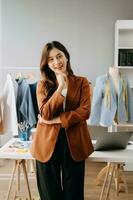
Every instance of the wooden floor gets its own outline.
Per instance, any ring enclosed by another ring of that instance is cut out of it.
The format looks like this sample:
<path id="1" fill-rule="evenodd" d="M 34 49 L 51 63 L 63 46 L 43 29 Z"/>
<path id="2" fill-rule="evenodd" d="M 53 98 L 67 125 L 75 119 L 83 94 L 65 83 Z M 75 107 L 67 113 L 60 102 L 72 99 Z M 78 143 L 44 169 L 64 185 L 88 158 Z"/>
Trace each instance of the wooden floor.
<path id="1" fill-rule="evenodd" d="M 106 163 L 102 163 L 88 162 L 87 160 L 86 164 L 86 168 L 85 185 L 85 200 L 99 200 L 99 198 L 102 186 L 103 182 L 102 180 L 101 184 L 102 183 L 100 186 L 96 186 L 95 182 L 97 174 L 98 174 L 101 169 L 105 166 L 106 166 Z M 110 193 L 109 198 L 108 200 L 133 200 L 133 172 L 124 172 L 125 176 L 126 176 L 126 180 L 128 187 L 128 193 L 129 191 L 128 199 L 126 193 L 124 192 L 125 190 L 124 186 L 122 184 L 120 188 L 121 190 L 118 197 L 117 195 L 116 197 L 116 192 L 114 180 L 113 179 Z M 104 177 L 103 178 L 104 180 Z"/>
<path id="2" fill-rule="evenodd" d="M 97 175 L 101 168 L 102 169 L 106 164 L 104 163 L 94 163 L 86 161 L 86 167 L 85 186 L 85 200 L 99 200 L 100 190 L 101 192 L 101 186 L 96 186 L 95 181 Z M 5 160 L 7 161 L 0 165 L 0 200 L 5 200 L 6 195 L 8 188 L 9 180 L 11 175 L 12 167 L 12 162 L 8 160 Z M 29 179 L 31 191 L 33 199 L 33 200 L 37 200 L 39 199 L 38 194 L 36 183 L 35 174 L 30 172 L 29 175 Z M 125 172 L 127 182 L 128 186 L 129 194 L 129 200 L 133 200 L 133 172 Z M 116 196 L 116 192 L 114 184 L 114 182 L 113 182 L 110 193 L 109 200 L 128 200 L 124 191 L 120 193 L 118 197 Z M 23 195 L 27 194 L 27 191 L 25 186 L 25 182 L 22 173 L 21 182 L 21 187 L 22 187 L 21 191 L 21 195 Z M 23 200 L 27 200 L 29 199 L 23 198 L 20 199 Z M 123 189 L 121 185 L 121 190 L 124 190 L 124 187 Z M 12 200 L 12 196 L 11 195 L 10 200 Z M 15 184 L 14 182 L 14 186 L 15 188 Z"/>

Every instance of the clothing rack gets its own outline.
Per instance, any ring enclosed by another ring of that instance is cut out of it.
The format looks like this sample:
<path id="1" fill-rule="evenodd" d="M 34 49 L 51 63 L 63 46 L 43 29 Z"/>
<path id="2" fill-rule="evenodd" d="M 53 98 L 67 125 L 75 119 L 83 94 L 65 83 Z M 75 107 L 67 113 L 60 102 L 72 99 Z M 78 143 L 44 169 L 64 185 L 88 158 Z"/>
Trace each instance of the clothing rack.
<path id="1" fill-rule="evenodd" d="M 0 74 L 3 74 L 1 75 L 0 84 L 0 89 L 3 88 L 4 83 L 6 79 L 7 74 L 9 74 L 14 78 L 16 78 L 16 74 L 21 73 L 22 75 L 27 77 L 27 74 L 32 74 L 30 73 L 35 74 L 35 79 L 38 80 L 40 79 L 40 75 L 41 76 L 39 67 L 1 67 L 0 69 L 1 73 Z"/>
<path id="2" fill-rule="evenodd" d="M 38 70 L 39 70 L 39 67 L 1 67 L 0 69 L 5 70 L 26 70 L 24 69 L 29 70 L 35 70 L 33 69 Z"/>
<path id="3" fill-rule="evenodd" d="M 19 68 L 16 70 L 18 71 L 14 70 L 11 71 L 6 69 L 6 71 L 5 69 L 2 75 L 2 79 L 1 81 L 3 89 L 5 86 L 6 81 L 7 83 L 7 75 L 11 77 L 12 79 L 13 80 L 22 78 L 26 79 L 26 83 L 30 85 L 28 86 L 31 88 L 26 87 L 27 91 L 30 89 L 30 92 L 32 89 L 32 94 L 30 97 L 29 94 L 31 93 L 27 92 L 26 94 L 28 95 L 27 98 L 29 98 L 33 103 L 33 107 L 31 103 L 30 104 L 31 111 L 33 108 L 35 112 L 35 118 L 36 118 L 38 112 L 37 109 L 37 104 L 35 99 L 34 99 L 35 93 L 35 90 L 37 83 L 39 77 L 37 77 L 37 74 L 35 70 L 31 70 L 31 68 L 28 68 L 28 70 L 22 70 Z M 0 145 L 4 144 L 7 139 L 8 137 L 9 139 L 11 134 L 12 136 L 12 131 L 10 134 L 9 132 L 5 135 L 4 133 L 3 137 L 0 137 Z M 14 87 L 15 91 L 14 93 L 11 94 L 16 94 L 15 92 L 17 91 L 16 88 L 17 88 L 14 84 L 15 88 Z M 34 117 L 30 117 L 30 123 L 31 121 Z M 11 100 L 15 101 L 13 96 L 13 99 Z M 34 123 L 32 124 L 35 124 L 35 120 L 34 118 Z M 9 108 L 7 109 L 11 109 L 13 108 Z M 17 134 L 17 132 L 14 133 Z M 13 84 L 8 84 L 11 85 Z M 20 89 L 19 92 L 21 91 Z M 26 102 L 28 103 L 27 100 Z M 15 105 L 17 104 L 12 104 Z M 3 95 L 2 93 L 1 95 Z M 33 98 L 34 100 L 33 102 Z M 16 112 L 15 110 L 14 112 Z M 11 88 L 12 90 L 12 87 Z M 13 107 L 14 109 L 14 106 Z"/>

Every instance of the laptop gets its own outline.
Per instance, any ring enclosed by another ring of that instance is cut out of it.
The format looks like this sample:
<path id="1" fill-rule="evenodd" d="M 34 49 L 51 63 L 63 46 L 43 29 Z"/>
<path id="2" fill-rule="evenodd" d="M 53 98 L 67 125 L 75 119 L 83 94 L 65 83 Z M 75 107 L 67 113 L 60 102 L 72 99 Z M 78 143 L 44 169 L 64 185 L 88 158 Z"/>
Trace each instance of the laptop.
<path id="1" fill-rule="evenodd" d="M 108 132 L 104 132 L 103 134 L 102 132 L 102 135 L 99 134 L 96 141 L 94 145 L 94 149 L 97 150 L 110 150 L 125 149 L 127 146 L 132 134 L 132 132 L 110 132 L 112 133 Z"/>

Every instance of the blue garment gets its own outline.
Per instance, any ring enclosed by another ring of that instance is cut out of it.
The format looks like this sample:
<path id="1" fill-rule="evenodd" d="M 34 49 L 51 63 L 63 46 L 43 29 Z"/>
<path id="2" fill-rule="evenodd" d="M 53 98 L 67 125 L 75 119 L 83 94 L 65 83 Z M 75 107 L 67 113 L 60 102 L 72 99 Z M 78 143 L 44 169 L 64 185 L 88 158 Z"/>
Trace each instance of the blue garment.
<path id="1" fill-rule="evenodd" d="M 116 93 L 113 81 L 110 75 L 108 74 L 97 77 L 96 81 L 96 85 L 95 85 L 92 99 L 91 112 L 89 122 L 91 125 L 95 125 L 108 126 L 112 125 L 114 120 L 116 116 L 117 118 L 117 123 L 132 123 L 133 121 L 133 98 L 132 94 L 131 89 L 128 82 L 125 77 L 123 77 L 119 78 L 119 90 L 117 95 Z M 110 95 L 107 99 L 108 102 L 106 102 L 105 92 L 106 88 L 107 80 L 109 83 L 109 89 Z M 125 93 L 127 93 L 127 99 L 125 99 L 123 91 L 124 88 L 126 88 Z"/>
<path id="2" fill-rule="evenodd" d="M 31 94 L 30 90 L 29 85 L 26 80 L 27 79 L 19 79 L 18 81 L 18 85 L 17 100 L 16 104 L 17 110 L 18 123 L 26 121 L 30 127 L 32 127 L 36 124 L 36 120 L 34 110 Z"/>
<path id="3" fill-rule="evenodd" d="M 33 104 L 34 111 L 35 115 L 36 121 L 38 120 L 38 116 L 39 112 L 38 107 L 36 94 L 37 82 L 34 83 L 30 84 L 32 83 L 29 84 L 31 95 L 32 100 Z"/>

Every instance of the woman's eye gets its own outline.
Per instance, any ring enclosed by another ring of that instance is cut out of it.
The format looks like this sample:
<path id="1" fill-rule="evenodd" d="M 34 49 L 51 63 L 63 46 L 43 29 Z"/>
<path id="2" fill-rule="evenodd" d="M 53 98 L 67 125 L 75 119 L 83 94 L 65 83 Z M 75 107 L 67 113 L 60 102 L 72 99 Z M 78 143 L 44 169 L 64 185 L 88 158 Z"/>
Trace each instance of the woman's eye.
<path id="1" fill-rule="evenodd" d="M 52 62 L 53 60 L 53 58 L 49 58 L 48 61 L 48 62 Z"/>
<path id="2" fill-rule="evenodd" d="M 57 57 L 59 60 L 62 56 L 63 55 L 58 55 Z"/>

